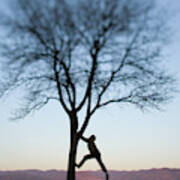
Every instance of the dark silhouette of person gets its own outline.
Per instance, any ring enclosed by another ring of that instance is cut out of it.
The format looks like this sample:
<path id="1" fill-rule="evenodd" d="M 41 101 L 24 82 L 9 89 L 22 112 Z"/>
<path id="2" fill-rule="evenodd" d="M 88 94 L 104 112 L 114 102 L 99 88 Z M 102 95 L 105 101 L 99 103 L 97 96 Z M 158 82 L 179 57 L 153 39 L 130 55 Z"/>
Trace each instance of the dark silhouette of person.
<path id="1" fill-rule="evenodd" d="M 90 151 L 90 154 L 85 155 L 83 159 L 81 160 L 79 164 L 75 164 L 79 169 L 85 162 L 86 161 L 90 159 L 95 158 L 99 164 L 102 170 L 106 175 L 106 180 L 110 179 L 109 178 L 109 176 L 106 168 L 102 161 L 100 152 L 99 151 L 96 146 L 94 140 L 95 142 L 96 138 L 95 135 L 92 135 L 88 138 L 84 138 L 86 137 L 81 136 L 81 139 L 87 143 L 89 151 Z"/>

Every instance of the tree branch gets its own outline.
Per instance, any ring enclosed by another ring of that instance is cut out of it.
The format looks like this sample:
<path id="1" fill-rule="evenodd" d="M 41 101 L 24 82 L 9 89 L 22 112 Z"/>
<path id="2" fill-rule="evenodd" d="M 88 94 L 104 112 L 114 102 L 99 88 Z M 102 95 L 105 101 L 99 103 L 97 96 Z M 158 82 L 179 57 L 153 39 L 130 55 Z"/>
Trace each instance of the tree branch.
<path id="1" fill-rule="evenodd" d="M 92 86 L 94 78 L 95 73 L 97 66 L 97 61 L 98 51 L 99 50 L 95 49 L 95 52 L 91 54 L 92 60 L 92 64 L 89 78 L 87 87 L 85 93 L 85 94 L 81 102 L 77 108 L 76 109 L 77 111 L 81 110 L 81 109 L 85 103 L 87 99 L 90 95 L 91 94 Z M 95 45 L 92 47 L 93 50 Z"/>
<path id="2" fill-rule="evenodd" d="M 57 70 L 57 65 L 58 57 L 57 56 L 59 52 L 56 51 L 54 57 L 54 66 L 53 67 L 55 75 L 56 84 L 59 96 L 59 99 L 64 109 L 67 113 L 68 114 L 70 114 L 70 111 L 66 105 L 64 100 L 61 88 L 61 84 L 59 78 L 59 72 Z"/>
<path id="3" fill-rule="evenodd" d="M 65 72 L 65 73 L 67 80 L 67 88 L 70 84 L 71 90 L 72 88 L 73 100 L 69 101 L 71 102 L 72 109 L 75 109 L 76 97 L 76 90 L 75 86 L 72 81 L 69 71 L 69 70 L 66 66 L 66 64 L 62 61 L 59 63 L 62 65 Z M 71 100 L 71 98 L 69 90 L 68 91 L 69 94 L 68 95 Z"/>

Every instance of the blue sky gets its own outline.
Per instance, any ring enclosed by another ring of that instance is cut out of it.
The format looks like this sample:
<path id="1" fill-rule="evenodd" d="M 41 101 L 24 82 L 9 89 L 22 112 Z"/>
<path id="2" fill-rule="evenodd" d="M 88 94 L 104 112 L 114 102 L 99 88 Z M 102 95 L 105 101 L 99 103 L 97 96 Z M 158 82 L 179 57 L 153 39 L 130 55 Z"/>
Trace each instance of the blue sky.
<path id="1" fill-rule="evenodd" d="M 92 119 L 86 132 L 87 137 L 95 132 L 97 138 L 97 145 L 102 153 L 102 157 L 108 169 L 125 170 L 167 167 L 174 168 L 180 168 L 180 109 L 180 94 L 177 94 L 172 102 L 165 106 L 163 111 L 152 110 L 152 111 L 143 113 L 131 106 L 113 106 L 100 110 Z M 13 121 L 8 120 L 11 111 L 15 101 L 13 97 L 8 100 L 2 98 L 0 104 L 0 112 L 1 116 L 0 121 L 0 170 L 29 169 L 66 169 L 67 165 L 69 142 L 69 126 L 67 117 L 57 102 L 52 102 L 40 111 L 29 116 L 23 120 Z M 171 22 L 174 35 L 174 39 L 173 43 L 167 46 L 166 51 L 167 56 L 165 58 L 166 65 L 171 73 L 175 73 L 178 80 L 178 87 L 180 90 L 180 15 L 177 14 Z M 98 165 L 94 159 L 85 164 L 81 170 L 92 169 L 90 170 L 99 169 Z M 88 153 L 86 145 L 82 141 L 79 146 L 78 157 L 78 161 L 82 158 L 84 154 Z M 180 10 L 180 4 L 178 8 L 177 0 L 172 1 L 166 0 L 174 9 Z"/>

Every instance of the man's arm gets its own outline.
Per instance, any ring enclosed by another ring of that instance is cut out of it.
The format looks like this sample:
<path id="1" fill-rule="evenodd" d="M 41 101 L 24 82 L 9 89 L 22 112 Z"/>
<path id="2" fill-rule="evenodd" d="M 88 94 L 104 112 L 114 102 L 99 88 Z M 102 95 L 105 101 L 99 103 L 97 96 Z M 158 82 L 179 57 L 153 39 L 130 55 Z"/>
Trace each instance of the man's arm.
<path id="1" fill-rule="evenodd" d="M 82 136 L 81 135 L 81 139 L 86 142 L 88 143 L 88 138 L 86 138 Z"/>

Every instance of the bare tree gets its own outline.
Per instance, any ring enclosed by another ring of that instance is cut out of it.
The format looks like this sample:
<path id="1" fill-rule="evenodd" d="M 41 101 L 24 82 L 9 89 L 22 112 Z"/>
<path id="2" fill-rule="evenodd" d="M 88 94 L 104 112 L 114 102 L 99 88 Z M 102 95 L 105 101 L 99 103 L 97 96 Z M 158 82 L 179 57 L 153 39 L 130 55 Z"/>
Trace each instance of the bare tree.
<path id="1" fill-rule="evenodd" d="M 93 0 L 89 1 L 77 0 L 72 3 L 62 0 L 49 0 L 45 1 L 39 0 L 18 0 L 13 2 L 13 7 L 8 16 L 4 15 L 3 24 L 2 28 L 6 34 L 5 39 L 1 44 L 1 64 L 4 68 L 3 73 L 5 78 L 1 78 L 1 93 L 5 93 L 14 91 L 20 88 L 24 89 L 24 103 L 17 113 L 15 118 L 22 118 L 29 114 L 32 110 L 37 110 L 41 108 L 51 100 L 58 100 L 70 119 L 70 139 L 69 158 L 67 180 L 75 180 L 75 165 L 78 142 L 83 135 L 93 114 L 99 109 L 111 104 L 122 103 L 127 103 L 132 104 L 141 109 L 154 108 L 159 108 L 161 104 L 167 102 L 171 96 L 173 89 L 173 80 L 161 66 L 162 54 L 161 48 L 165 43 L 167 30 L 163 18 L 152 1 L 138 0 Z M 84 120 L 81 127 L 78 123 L 79 119 L 79 111 L 86 110 Z"/>

